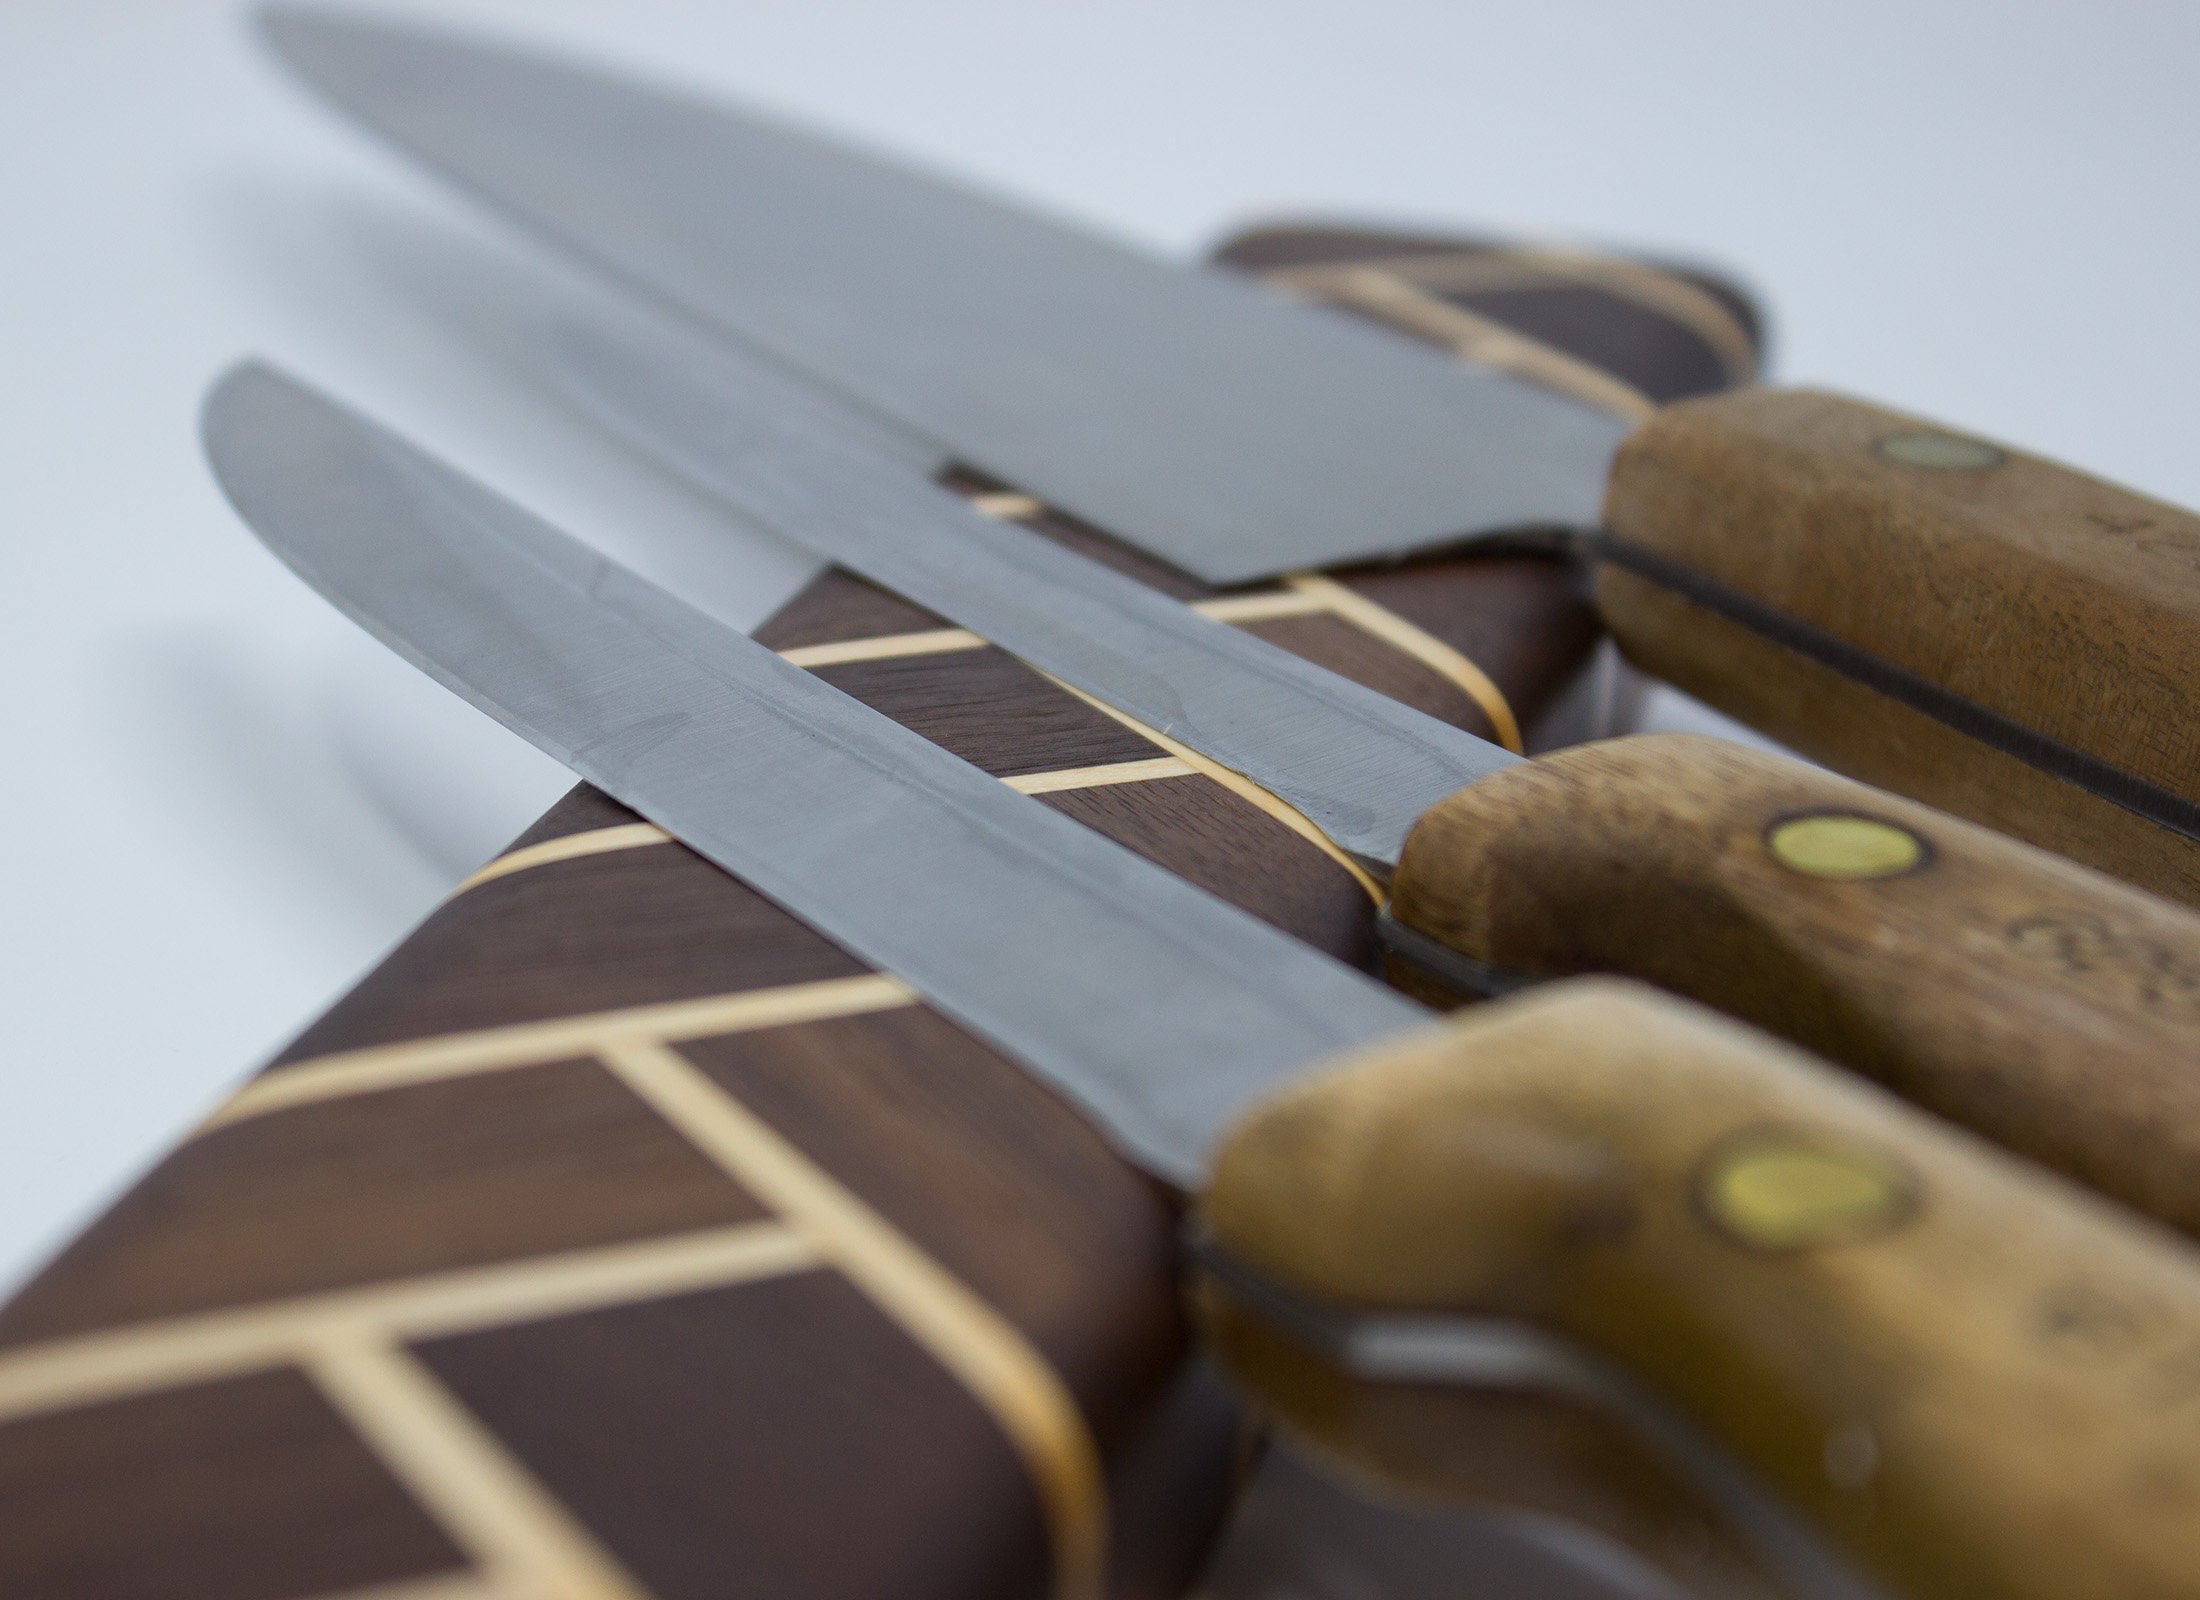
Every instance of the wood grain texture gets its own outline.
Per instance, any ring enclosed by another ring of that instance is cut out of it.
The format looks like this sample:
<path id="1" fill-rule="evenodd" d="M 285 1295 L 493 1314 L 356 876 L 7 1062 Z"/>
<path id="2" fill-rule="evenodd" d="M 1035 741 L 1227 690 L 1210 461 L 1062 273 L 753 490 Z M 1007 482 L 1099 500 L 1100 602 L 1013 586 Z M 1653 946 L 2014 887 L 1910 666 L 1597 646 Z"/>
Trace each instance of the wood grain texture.
<path id="1" fill-rule="evenodd" d="M 1594 575 L 1596 601 L 1634 665 L 1756 728 L 1764 729 L 1812 760 L 2038 846 L 2189 906 L 2200 906 L 2200 840 L 2162 826 L 1766 636 L 1620 566 L 1603 564 Z"/>
<path id="2" fill-rule="evenodd" d="M 1643 978 L 1775 1031 L 1872 1076 L 1901 1095 L 2188 1232 L 2200 1232 L 2200 918 L 2180 907 L 1949 816 L 1778 757 L 1695 736 L 1650 735 L 1585 745 L 1528 762 L 1470 787 L 1430 812 L 1407 839 L 1392 909 L 1409 924 L 1494 967 L 1543 976 L 1605 971 Z M 1870 819 L 1918 845 L 1915 862 L 1877 875 L 1826 877 L 1781 858 L 1782 826 L 1813 817 Z"/>
<path id="3" fill-rule="evenodd" d="M 1176 1290 L 1176 1207 L 1022 1070 L 752 891 L 583 787 L 513 842 L 0 1313 L 0 1494 L 0 1594 L 83 1597 L 488 1596 L 1163 1596 L 1181 1593 L 1226 1502 L 1242 1446 L 1236 1410 L 1194 1363 Z M 843 574 L 826 572 L 758 633 L 780 651 L 859 646 L 821 675 L 1106 834 L 1345 960 L 1370 959 L 1372 903 L 1359 879 L 1264 806 L 978 642 L 909 649 L 942 621 Z M 1428 560 L 1343 581 L 1493 679 L 1529 732 L 1581 671 L 1596 630 L 1574 575 L 1548 559 Z M 1452 677 L 1285 586 L 1252 593 L 1256 629 L 1401 699 L 1488 732 L 1487 710 Z M 1020 518 L 1185 600 L 1207 590 L 1039 507 Z M 971 496 L 1007 487 L 955 475 Z"/>
<path id="4" fill-rule="evenodd" d="M 2165 1600 L 2190 1594 L 2200 1547 L 2200 1258 L 2183 1242 L 1752 1030 L 1644 989 L 1600 980 L 1561 985 L 1474 1010 L 1443 1032 L 1378 1051 L 1282 1095 L 1227 1140 L 1203 1214 L 1223 1248 L 1296 1292 L 1361 1311 L 1446 1311 L 1531 1321 L 1686 1403 L 1687 1409 L 1898 1592 L 1918 1600 Z M 1404 1418 L 1333 1384 L 1313 1390 L 1226 1331 L 1223 1350 L 1286 1417 L 1379 1469 L 1442 1485 L 1447 1435 L 1391 1432 Z"/>
<path id="5" fill-rule="evenodd" d="M 1614 467 L 1605 514 L 1615 543 L 1598 598 L 1629 657 L 1809 753 L 1837 760 L 1846 770 L 2190 899 L 2200 842 L 2200 730 L 2189 695 L 2200 660 L 2200 517 L 2068 469 L 1849 399 L 1809 392 L 1752 390 L 1671 405 L 1626 442 Z M 1728 593 L 1806 631 L 1771 651 L 1728 628 L 1697 628 L 1696 615 Z M 1806 660 L 1813 635 L 1860 653 L 1856 663 Z M 2172 836 L 2149 851 L 2130 835 L 2143 818 Z M 1846 674 L 1877 692 L 1841 692 L 1827 677 Z M 1917 726 L 1920 710 L 1945 725 L 1937 738 Z M 2120 825 L 2100 815 L 2115 804 L 2131 817 Z M 1910 717 L 1889 714 L 1907 695 Z"/>

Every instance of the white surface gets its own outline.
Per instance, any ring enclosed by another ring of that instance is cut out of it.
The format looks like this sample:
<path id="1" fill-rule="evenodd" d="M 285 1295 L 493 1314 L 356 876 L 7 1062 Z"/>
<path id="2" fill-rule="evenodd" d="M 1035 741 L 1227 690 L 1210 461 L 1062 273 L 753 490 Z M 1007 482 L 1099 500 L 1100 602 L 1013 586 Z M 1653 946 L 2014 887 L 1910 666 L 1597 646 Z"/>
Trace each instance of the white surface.
<path id="1" fill-rule="evenodd" d="M 261 60 L 233 5 L 202 0 L 7 0 L 0 8 L 0 514 L 8 555 L 0 628 L 9 691 L 0 1006 L 0 1284 L 26 1270 L 559 791 L 564 774 L 375 648 L 267 558 L 233 521 L 198 463 L 191 418 L 206 379 L 241 352 L 270 354 L 390 419 L 537 509 L 751 622 L 797 585 L 806 565 L 786 552 L 727 541 L 707 513 L 531 396 L 510 343 L 518 310 L 547 273 L 501 234 L 310 104 Z M 1779 375 L 1846 386 L 2076 461 L 2171 499 L 2200 503 L 2200 320 L 2194 314 L 2200 10 L 2176 4 L 1685 4 L 1118 0 L 1105 5 L 827 0 L 453 0 L 441 13 L 508 26 L 781 105 L 1037 196 L 1178 253 L 1253 215 L 1329 214 L 1656 246 L 1736 269 L 1774 306 Z"/>

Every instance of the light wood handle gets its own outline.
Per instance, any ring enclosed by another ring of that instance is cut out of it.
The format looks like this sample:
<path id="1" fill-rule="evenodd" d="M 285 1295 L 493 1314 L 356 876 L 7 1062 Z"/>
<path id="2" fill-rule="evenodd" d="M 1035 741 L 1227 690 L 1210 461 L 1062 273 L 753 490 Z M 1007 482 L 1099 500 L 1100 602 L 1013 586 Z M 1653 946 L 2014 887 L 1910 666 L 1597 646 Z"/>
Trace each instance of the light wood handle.
<path id="1" fill-rule="evenodd" d="M 1589 979 L 1478 1008 L 1445 1030 L 1379 1051 L 1296 1088 L 1246 1121 L 1223 1146 L 1204 1206 L 1207 1227 L 1225 1254 L 1298 1294 L 1364 1311 L 1436 1311 L 1527 1320 L 1606 1360 L 1677 1404 L 1872 1572 L 1911 1600 L 2154 1600 L 2191 1595 L 2200 1576 L 2200 1259 L 2181 1241 L 1748 1029 L 1632 985 Z M 1288 1422 L 1367 1467 L 1434 1488 L 1427 1445 L 1384 1430 L 1397 1414 L 1339 1399 L 1225 1315 L 1221 1347 L 1243 1381 Z"/>
<path id="2" fill-rule="evenodd" d="M 1871 1076 L 1905 1097 L 2189 1232 L 2200 1232 L 2200 916 L 1968 823 L 1794 762 L 1693 735 L 1650 735 L 1575 747 L 1483 779 L 1426 814 L 1409 838 L 1394 885 L 1393 911 L 1405 923 L 1488 965 L 1544 978 L 1602 971 L 1642 978 L 1769 1029 Z"/>
<path id="3" fill-rule="evenodd" d="M 2200 677 L 2200 517 L 2057 465 L 1852 400 L 1804 391 L 1743 390 L 1665 408 L 1622 447 L 1604 511 L 1611 537 L 1597 583 L 1599 607 L 1626 654 L 1646 669 L 1827 764 L 2188 901 L 2200 901 L 2200 722 L 2191 691 Z"/>

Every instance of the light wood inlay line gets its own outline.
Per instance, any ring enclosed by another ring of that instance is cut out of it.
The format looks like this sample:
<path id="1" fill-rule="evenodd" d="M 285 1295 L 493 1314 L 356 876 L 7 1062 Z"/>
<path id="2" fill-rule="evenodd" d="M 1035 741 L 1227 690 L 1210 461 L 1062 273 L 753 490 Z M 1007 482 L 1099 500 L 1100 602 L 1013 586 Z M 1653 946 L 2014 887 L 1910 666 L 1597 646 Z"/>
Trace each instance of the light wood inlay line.
<path id="1" fill-rule="evenodd" d="M 1757 375 L 1758 354 L 1743 323 L 1715 295 L 1682 278 L 1635 261 L 1553 245 L 1527 247 L 1508 252 L 1513 259 L 1570 282 L 1600 289 L 1683 324 L 1711 348 L 1731 382 L 1744 383 Z M 1387 269 L 1426 287 L 1468 289 L 1469 258 L 1432 256 L 1398 261 Z"/>
<path id="2" fill-rule="evenodd" d="M 1104 1593 L 1107 1511 L 1098 1451 L 1080 1411 L 1058 1376 L 1015 1327 L 787 1140 L 667 1045 L 634 1039 L 605 1050 L 603 1060 L 617 1075 L 745 1188 L 772 1207 L 965 1387 L 1001 1428 L 1025 1464 L 1052 1537 L 1056 1600 L 1098 1600 Z"/>
<path id="3" fill-rule="evenodd" d="M 895 659 L 990 648 L 990 642 L 975 632 L 956 627 L 886 635 L 794 647 L 778 652 L 790 664 L 811 668 L 865 661 Z M 1235 623 L 1318 613 L 1326 608 L 1319 602 L 1287 590 L 1218 597 L 1190 603 L 1192 609 L 1215 620 Z"/>
<path id="4" fill-rule="evenodd" d="M 1342 304 L 1357 307 L 1394 326 L 1445 346 L 1461 359 L 1508 372 L 1630 422 L 1646 420 L 1656 409 L 1655 403 L 1639 391 L 1597 367 L 1496 320 L 1464 309 L 1390 271 L 1357 266 L 1337 269 L 1321 280 L 1300 279 L 1300 286 Z"/>
<path id="5" fill-rule="evenodd" d="M 753 1222 L 622 1245 L 603 1247 L 160 1320 L 61 1339 L 0 1354 L 0 1419 L 32 1414 L 297 1362 L 325 1344 L 360 1339 L 417 1340 L 811 1270 L 821 1265 L 811 1244 L 778 1222 Z"/>
<path id="6" fill-rule="evenodd" d="M 1113 763 L 1007 777 L 1000 781 L 1025 794 L 1040 794 L 1067 790 L 1143 782 L 1196 775 L 1193 766 L 1175 757 L 1160 757 L 1154 759 Z"/>
<path id="7" fill-rule="evenodd" d="M 452 891 L 453 897 L 496 878 L 550 864 L 651 845 L 674 842 L 671 835 L 649 823 L 610 827 L 561 837 L 518 850 L 492 861 Z M 1193 769 L 1173 757 L 1163 757 L 1150 760 L 1112 763 L 1009 776 L 1000 781 L 1026 794 L 1135 783 L 1192 775 Z M 1321 610 L 1319 604 L 1305 603 L 1303 611 Z M 575 848 L 560 849 L 571 842 Z"/>
<path id="8" fill-rule="evenodd" d="M 407 1353 L 370 1339 L 343 1338 L 315 1349 L 307 1368 L 324 1394 L 479 1564 L 491 1590 L 535 1600 L 647 1600 L 646 1592 L 571 1514 Z"/>
<path id="9" fill-rule="evenodd" d="M 1036 515 L 1044 509 L 1043 502 L 1027 494 L 1010 491 L 997 491 L 977 494 L 969 498 L 967 503 L 982 514 L 1006 520 L 1018 519 Z"/>
<path id="10" fill-rule="evenodd" d="M 328 1055 L 276 1069 L 250 1082 L 201 1124 L 200 1134 L 249 1118 L 303 1104 L 477 1073 L 510 1069 L 593 1055 L 607 1042 L 637 1035 L 674 1040 L 726 1034 L 848 1016 L 913 1004 L 918 996 L 906 982 L 884 974 L 874 973 L 430 1037 Z"/>
<path id="11" fill-rule="evenodd" d="M 788 663 L 809 668 L 872 660 L 894 659 L 985 648 L 988 642 L 976 634 L 958 627 L 879 636 L 796 647 L 778 652 Z"/>
<path id="12" fill-rule="evenodd" d="M 1709 347 L 1730 380 L 1739 383 L 1755 377 L 1759 358 L 1745 326 L 1717 296 L 1680 277 L 1630 260 L 1552 245 L 1483 252 L 1416 253 L 1356 260 L 1347 266 L 1327 265 L 1278 269 L 1260 274 L 1264 280 L 1317 296 L 1327 294 L 1343 273 L 1378 272 L 1430 291 L 1469 294 L 1575 285 L 1591 287 L 1630 301 L 1685 326 Z"/>
<path id="13" fill-rule="evenodd" d="M 1518 722 L 1502 690 L 1469 657 L 1390 610 L 1325 575 L 1296 574 L 1285 580 L 1297 591 L 1319 601 L 1329 611 L 1425 665 L 1466 693 L 1487 716 L 1499 743 L 1517 755 L 1525 752 Z"/>
<path id="14" fill-rule="evenodd" d="M 1286 589 L 1217 597 L 1192 603 L 1191 608 L 1209 618 L 1234 624 L 1268 619 L 1317 614 L 1326 609 L 1318 600 Z"/>
<path id="15" fill-rule="evenodd" d="M 1382 886 L 1335 844 L 1316 825 L 1282 799 L 1243 776 L 1067 683 L 1049 677 L 1049 681 L 1164 749 L 1196 773 L 1224 787 L 1297 833 L 1345 869 L 1378 906 L 1387 899 Z"/>
<path id="16" fill-rule="evenodd" d="M 451 890 L 453 897 L 501 877 L 540 866 L 605 853 L 671 842 L 671 835 L 651 823 L 633 823 L 594 829 L 555 838 L 509 852 L 490 861 Z"/>

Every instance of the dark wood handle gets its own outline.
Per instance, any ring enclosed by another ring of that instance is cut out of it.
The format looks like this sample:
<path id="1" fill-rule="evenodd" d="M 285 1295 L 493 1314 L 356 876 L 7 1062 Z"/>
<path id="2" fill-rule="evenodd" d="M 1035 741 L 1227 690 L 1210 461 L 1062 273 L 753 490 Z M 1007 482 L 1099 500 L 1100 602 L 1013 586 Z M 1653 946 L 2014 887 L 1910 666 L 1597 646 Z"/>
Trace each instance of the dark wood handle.
<path id="1" fill-rule="evenodd" d="M 1685 1409 L 1896 1592 L 1916 1600 L 2166 1600 L 2190 1594 L 2200 1566 L 2200 1376 L 2200 1258 L 2182 1242 L 1752 1030 L 1633 985 L 1578 980 L 1470 1012 L 1445 1032 L 1391 1047 L 1296 1088 L 1251 1117 L 1223 1147 L 1205 1209 L 1212 1234 L 1229 1254 L 1323 1305 L 1358 1312 L 1447 1312 L 1519 1320 L 1560 1334 Z M 1258 1309 L 1226 1311 L 1224 1351 L 1262 1400 L 1332 1448 L 1423 1491 L 1488 1496 L 1476 1440 L 1450 1439 L 1381 1399 L 1382 1384 L 1321 1377 L 1260 1328 Z M 1654 1524 L 1637 1543 L 1692 1592 L 1760 1593 L 1711 1546 Z"/>
<path id="2" fill-rule="evenodd" d="M 1600 971 L 1638 976 L 1760 1025 L 1870 1075 L 1902 1095 L 2184 1230 L 2200 1234 L 2200 915 L 1985 829 L 1784 758 L 1697 736 L 1655 734 L 1584 745 L 1537 759 L 1475 784 L 1430 812 L 1409 838 L 1396 882 L 1395 911 L 1407 923 L 1494 967 L 1547 976 Z"/>
<path id="3" fill-rule="evenodd" d="M 2188 902 L 2200 902 L 2200 723 L 2191 689 L 2200 666 L 2200 518 L 2075 471 L 1845 398 L 1799 391 L 1748 390 L 1665 407 L 1621 449 L 1605 510 L 1611 537 L 1596 585 L 1600 609 L 1631 660 L 1818 760 Z"/>

